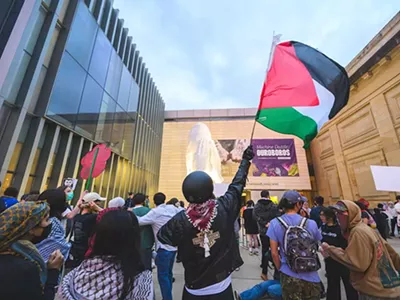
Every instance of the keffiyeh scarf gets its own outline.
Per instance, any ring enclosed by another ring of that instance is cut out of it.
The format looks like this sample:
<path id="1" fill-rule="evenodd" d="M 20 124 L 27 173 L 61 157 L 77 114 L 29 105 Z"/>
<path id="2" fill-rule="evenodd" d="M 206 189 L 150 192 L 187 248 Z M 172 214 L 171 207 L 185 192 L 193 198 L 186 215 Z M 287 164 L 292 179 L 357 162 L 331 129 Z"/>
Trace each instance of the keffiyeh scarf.
<path id="1" fill-rule="evenodd" d="M 194 203 L 190 204 L 185 213 L 188 219 L 193 226 L 198 230 L 204 234 L 204 241 L 205 257 L 210 256 L 210 249 L 208 235 L 210 231 L 212 224 L 214 220 L 217 215 L 217 200 L 211 199 L 203 203 L 198 204 Z"/>
<path id="2" fill-rule="evenodd" d="M 123 289 L 123 274 L 118 265 L 104 258 L 98 256 L 93 258 L 84 260 L 82 264 L 73 270 L 64 277 L 63 282 L 59 289 L 58 293 L 59 299 L 68 300 L 76 300 L 97 299 L 110 300 L 119 299 Z M 153 300 L 153 290 L 152 273 L 147 270 L 137 275 L 135 279 L 134 283 L 125 299 L 146 300 Z"/>
<path id="3" fill-rule="evenodd" d="M 34 244 L 27 240 L 20 240 L 27 232 L 38 225 L 41 221 L 49 212 L 50 208 L 46 202 L 26 202 L 22 203 L 19 203 L 7 209 L 2 213 L 0 215 L 0 254 L 10 254 L 20 256 L 29 261 L 35 263 L 38 267 L 40 275 L 40 280 L 43 287 L 47 279 L 47 269 L 44 261 Z"/>

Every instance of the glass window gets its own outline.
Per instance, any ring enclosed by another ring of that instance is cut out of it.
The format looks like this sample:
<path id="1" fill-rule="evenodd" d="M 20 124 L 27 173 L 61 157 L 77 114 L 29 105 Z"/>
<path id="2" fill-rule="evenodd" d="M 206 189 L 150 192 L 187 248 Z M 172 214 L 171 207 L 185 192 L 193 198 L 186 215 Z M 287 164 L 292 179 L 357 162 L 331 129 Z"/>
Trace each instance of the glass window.
<path id="1" fill-rule="evenodd" d="M 96 22 L 86 6 L 83 1 L 80 1 L 78 7 L 72 26 L 67 43 L 66 48 L 71 55 L 87 70 L 89 63 L 98 27 Z"/>
<path id="2" fill-rule="evenodd" d="M 135 127 L 135 120 L 129 117 L 128 118 L 125 125 L 123 140 L 122 147 L 121 146 L 122 155 L 129 159 L 132 159 L 132 154 L 134 137 Z"/>
<path id="3" fill-rule="evenodd" d="M 96 141 L 103 142 L 111 142 L 112 129 L 113 125 L 114 115 L 116 107 L 115 101 L 105 92 L 103 95 L 103 100 L 101 104 L 100 113 L 97 127 L 96 132 Z"/>
<path id="4" fill-rule="evenodd" d="M 32 55 L 35 46 L 46 17 L 47 14 L 44 8 L 41 6 L 39 10 L 39 14 L 37 16 L 36 20 L 34 21 L 33 28 L 31 28 L 32 32 L 31 30 L 25 49 L 28 53 Z"/>
<path id="5" fill-rule="evenodd" d="M 51 40 L 44 59 L 43 65 L 47 67 L 48 69 L 52 55 L 57 41 L 60 33 L 60 28 L 58 24 L 56 24 L 55 29 L 53 33 L 52 38 Z"/>
<path id="6" fill-rule="evenodd" d="M 98 121 L 101 103 L 102 102 L 103 90 L 89 74 L 87 77 L 77 118 L 75 129 L 88 137 L 92 139 L 96 132 L 96 128 Z"/>
<path id="7" fill-rule="evenodd" d="M 1 90 L 0 93 L 5 99 L 8 103 L 15 103 L 15 101 L 22 83 L 24 77 L 29 63 L 31 58 L 31 56 L 27 52 L 23 51 L 20 56 L 15 56 L 10 66 L 9 71 L 6 77 Z"/>
<path id="8" fill-rule="evenodd" d="M 130 86 L 132 81 L 132 77 L 128 70 L 124 65 L 122 71 L 122 76 L 121 78 L 119 91 L 118 98 L 118 103 L 124 110 L 128 110 L 128 106 L 130 91 Z"/>
<path id="9" fill-rule="evenodd" d="M 78 110 L 82 92 L 85 81 L 86 73 L 78 63 L 65 51 L 62 60 L 52 92 L 50 99 L 50 103 L 47 112 L 48 116 L 65 125 L 70 126 L 74 124 Z"/>
<path id="10" fill-rule="evenodd" d="M 135 114 L 131 115 L 131 113 L 133 113 L 137 112 L 138 101 L 139 97 L 139 87 L 135 81 L 135 80 L 132 79 L 129 97 L 128 113 L 132 116 L 130 117 L 134 117 Z"/>
<path id="11" fill-rule="evenodd" d="M 121 60 L 115 50 L 112 50 L 112 52 L 109 66 L 108 71 L 105 89 L 110 95 L 113 99 L 117 99 L 120 82 L 121 77 L 122 67 L 123 65 Z"/>
<path id="12" fill-rule="evenodd" d="M 98 83 L 104 88 L 110 58 L 112 46 L 111 44 L 105 35 L 102 30 L 98 30 L 92 57 L 90 63 L 89 72 Z"/>
<path id="13" fill-rule="evenodd" d="M 119 153 L 121 149 L 124 142 L 123 140 L 125 124 L 128 116 L 127 115 L 125 111 L 118 105 L 116 107 L 116 111 L 114 117 L 113 127 L 111 139 L 112 145 L 113 143 L 112 147 L 115 151 Z"/>
<path id="14" fill-rule="evenodd" d="M 40 95 L 41 89 L 43 85 L 47 73 L 47 69 L 42 64 L 41 72 L 40 72 L 38 80 L 32 97 L 31 102 L 30 102 L 28 111 L 33 114 L 39 97 Z"/>

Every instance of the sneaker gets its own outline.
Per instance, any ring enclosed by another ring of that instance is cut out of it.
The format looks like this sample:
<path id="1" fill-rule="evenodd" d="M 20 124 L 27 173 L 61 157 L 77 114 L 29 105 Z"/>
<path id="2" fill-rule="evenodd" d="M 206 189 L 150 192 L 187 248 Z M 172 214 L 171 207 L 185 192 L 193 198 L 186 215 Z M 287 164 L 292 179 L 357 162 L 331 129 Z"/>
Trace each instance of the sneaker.
<path id="1" fill-rule="evenodd" d="M 253 252 L 253 248 L 249 248 L 249 255 L 253 256 L 251 255 L 255 254 Z"/>
<path id="2" fill-rule="evenodd" d="M 241 298 L 238 292 L 235 290 L 234 293 L 234 299 L 237 300 L 241 300 Z"/>
<path id="3" fill-rule="evenodd" d="M 256 247 L 256 249 L 254 249 L 253 254 L 257 256 L 259 255 L 259 251 Z"/>

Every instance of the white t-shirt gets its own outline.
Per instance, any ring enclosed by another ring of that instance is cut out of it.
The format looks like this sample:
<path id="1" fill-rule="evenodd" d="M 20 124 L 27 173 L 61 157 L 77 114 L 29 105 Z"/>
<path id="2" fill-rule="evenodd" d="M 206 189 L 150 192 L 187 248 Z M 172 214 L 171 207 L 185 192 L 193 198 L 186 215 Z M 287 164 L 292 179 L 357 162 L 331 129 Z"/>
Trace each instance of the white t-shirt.
<path id="1" fill-rule="evenodd" d="M 199 289 L 194 290 L 189 288 L 185 287 L 187 291 L 191 294 L 195 296 L 204 296 L 213 295 L 221 293 L 227 289 L 231 283 L 231 275 L 229 275 L 226 279 L 222 281 L 212 285 Z"/>

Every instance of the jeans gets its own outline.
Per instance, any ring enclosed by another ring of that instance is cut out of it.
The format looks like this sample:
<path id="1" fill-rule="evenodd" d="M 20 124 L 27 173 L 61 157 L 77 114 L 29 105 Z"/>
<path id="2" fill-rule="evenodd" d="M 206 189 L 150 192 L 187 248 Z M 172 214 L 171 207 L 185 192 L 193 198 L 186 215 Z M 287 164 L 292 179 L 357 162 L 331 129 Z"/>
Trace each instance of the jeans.
<path id="1" fill-rule="evenodd" d="M 155 261 L 157 267 L 157 271 L 158 279 L 163 300 L 172 300 L 172 286 L 173 276 L 172 271 L 176 255 L 176 251 L 169 251 L 159 248 L 157 251 L 157 255 Z"/>
<path id="2" fill-rule="evenodd" d="M 243 292 L 239 295 L 242 300 L 255 300 L 259 299 L 265 295 L 268 295 L 270 298 L 275 299 L 282 299 L 282 294 L 280 282 L 276 280 L 270 280 L 262 282 L 260 284 L 256 285 L 252 288 Z"/>

